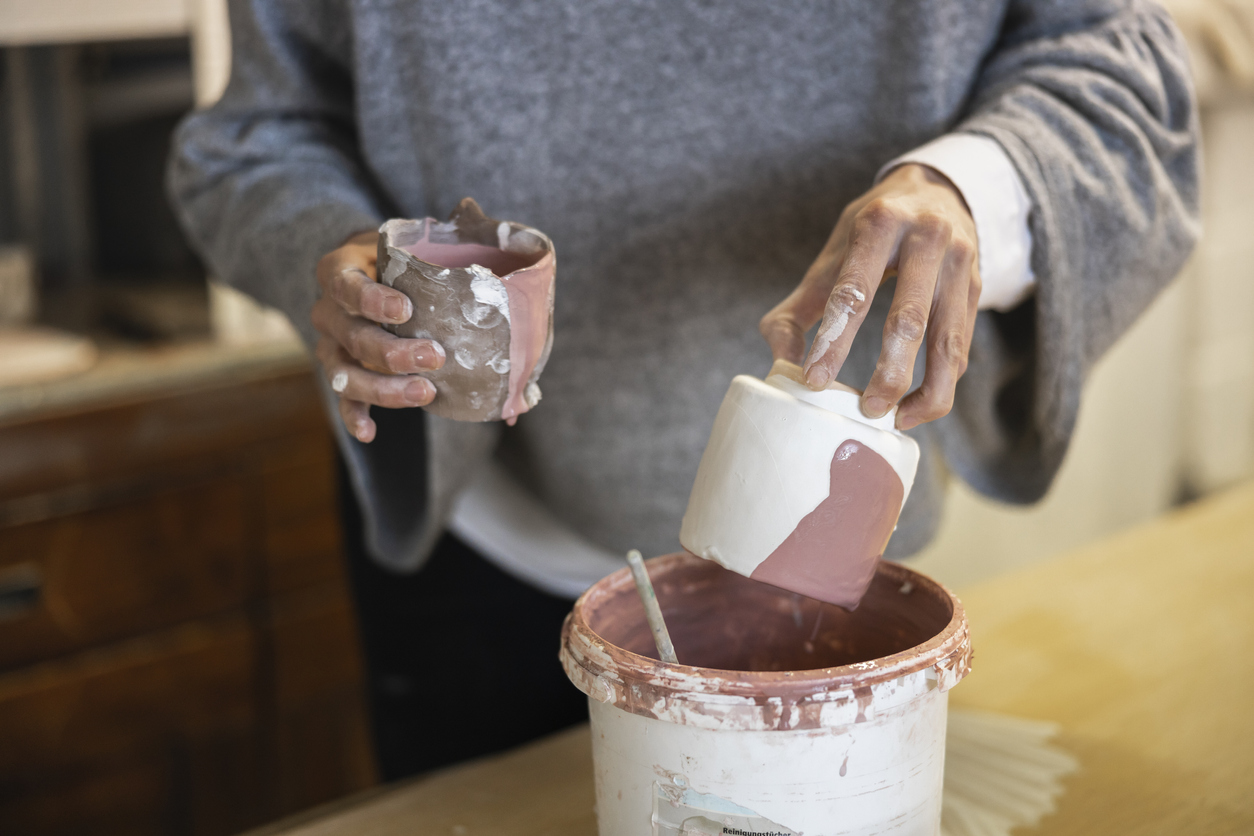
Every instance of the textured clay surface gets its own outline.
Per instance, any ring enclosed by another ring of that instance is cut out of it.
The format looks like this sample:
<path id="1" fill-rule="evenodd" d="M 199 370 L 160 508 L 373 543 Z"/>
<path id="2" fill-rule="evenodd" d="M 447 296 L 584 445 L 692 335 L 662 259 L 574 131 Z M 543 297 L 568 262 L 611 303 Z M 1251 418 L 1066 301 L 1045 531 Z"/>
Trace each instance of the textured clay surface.
<path id="1" fill-rule="evenodd" d="M 470 421 L 514 420 L 540 401 L 538 379 L 551 350 L 556 259 L 552 243 L 543 233 L 525 226 L 486 217 L 474 200 L 465 198 L 447 221 L 393 219 L 382 225 L 377 264 L 381 281 L 405 293 L 414 304 L 414 316 L 404 324 L 388 327 L 400 337 L 434 339 L 444 348 L 447 360 L 441 370 L 423 374 L 436 385 L 436 399 L 425 409 L 441 417 Z"/>

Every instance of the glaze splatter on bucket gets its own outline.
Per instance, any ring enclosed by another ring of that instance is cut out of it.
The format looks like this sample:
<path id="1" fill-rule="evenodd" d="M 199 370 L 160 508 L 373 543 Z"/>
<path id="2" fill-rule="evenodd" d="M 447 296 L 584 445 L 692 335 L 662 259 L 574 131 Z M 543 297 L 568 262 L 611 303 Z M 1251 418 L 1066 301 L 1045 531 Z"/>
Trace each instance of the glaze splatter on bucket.
<path id="1" fill-rule="evenodd" d="M 570 679 L 590 697 L 600 836 L 695 832 L 708 825 L 757 832 L 821 834 L 935 834 L 939 825 L 947 693 L 969 670 L 971 652 L 965 616 L 958 599 L 934 581 L 899 565 L 881 562 L 856 612 L 753 581 L 685 553 L 649 560 L 649 575 L 683 665 L 661 663 L 630 573 L 625 569 L 600 581 L 581 597 L 564 625 L 561 658 Z"/>

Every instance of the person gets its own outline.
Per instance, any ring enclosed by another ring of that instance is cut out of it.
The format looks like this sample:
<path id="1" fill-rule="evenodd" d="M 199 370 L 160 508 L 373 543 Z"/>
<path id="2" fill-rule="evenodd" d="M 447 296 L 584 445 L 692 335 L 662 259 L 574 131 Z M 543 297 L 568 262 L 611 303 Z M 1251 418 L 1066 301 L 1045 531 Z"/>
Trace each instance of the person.
<path id="1" fill-rule="evenodd" d="M 582 718 L 583 698 L 566 683 L 556 660 L 557 630 L 573 596 L 633 546 L 653 555 L 677 550 L 680 519 L 715 411 L 733 374 L 765 372 L 773 356 L 802 361 L 811 386 L 837 378 L 860 389 L 869 416 L 890 410 L 923 449 L 918 476 L 887 556 L 913 554 L 934 534 L 949 473 L 999 500 L 1026 503 L 1042 497 L 1066 453 L 1086 373 L 1179 269 L 1198 235 L 1198 117 L 1184 45 L 1166 12 L 1142 0 L 998 0 L 812 4 L 693 0 L 367 3 L 348 0 L 235 0 L 230 4 L 233 68 L 223 99 L 180 125 L 169 172 L 171 194 L 189 234 L 219 278 L 286 312 L 316 352 L 343 459 L 345 538 L 368 662 L 375 740 L 385 779 L 522 742 Z M 539 406 L 511 428 L 444 421 L 419 410 L 435 393 L 423 374 L 446 361 L 440 345 L 394 337 L 380 326 L 410 319 L 409 300 L 374 280 L 377 228 L 386 217 L 445 217 L 462 197 L 474 196 L 490 215 L 543 229 L 558 247 L 555 341 Z"/>

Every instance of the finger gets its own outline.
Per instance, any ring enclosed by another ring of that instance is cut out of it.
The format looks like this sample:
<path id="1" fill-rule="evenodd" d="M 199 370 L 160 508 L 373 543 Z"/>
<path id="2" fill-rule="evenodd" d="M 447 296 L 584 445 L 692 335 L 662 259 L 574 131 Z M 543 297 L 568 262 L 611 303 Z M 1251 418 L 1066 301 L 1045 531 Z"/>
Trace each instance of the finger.
<path id="1" fill-rule="evenodd" d="M 375 282 L 360 267 L 350 266 L 330 276 L 327 294 L 351 315 L 360 316 L 380 324 L 403 324 L 413 316 L 413 308 L 410 299 L 399 291 Z"/>
<path id="2" fill-rule="evenodd" d="M 965 374 L 970 355 L 970 351 L 973 341 L 974 330 L 976 325 L 980 298 L 982 290 L 982 280 L 978 267 L 978 242 L 972 257 L 973 263 L 970 273 L 970 285 L 968 289 L 967 314 L 965 337 L 965 344 L 967 348 L 960 370 Z"/>
<path id="3" fill-rule="evenodd" d="M 839 258 L 826 258 L 821 256 L 800 284 L 782 301 L 759 321 L 759 330 L 771 350 L 773 360 L 785 360 L 800 365 L 805 357 L 805 333 L 819 321 L 830 293 L 831 281 L 824 280 L 838 269 Z"/>
<path id="4" fill-rule="evenodd" d="M 900 251 L 897 283 L 894 297 L 886 318 L 880 355 L 874 372 L 863 395 L 862 408 L 866 415 L 873 418 L 881 417 L 906 394 L 912 381 L 914 364 L 925 334 L 939 276 L 952 234 L 950 223 L 939 217 L 919 219 L 903 238 Z M 960 301 L 965 305 L 965 292 Z"/>
<path id="5" fill-rule="evenodd" d="M 341 397 L 338 404 L 338 409 L 341 419 L 349 433 L 363 443 L 370 443 L 375 436 L 377 428 L 370 416 L 368 404 Z M 324 336 L 318 342 L 315 352 L 324 369 L 333 368 L 339 357 L 339 347 L 331 338 Z M 339 383 L 335 376 L 339 373 L 338 369 L 330 373 L 332 388 L 335 389 Z"/>
<path id="6" fill-rule="evenodd" d="M 411 301 L 401 292 L 377 282 L 377 249 L 363 243 L 372 238 L 371 234 L 364 234 L 323 257 L 317 267 L 317 277 L 324 294 L 334 300 L 350 314 L 362 316 L 382 324 L 400 324 L 408 321 L 413 312 Z"/>
<path id="7" fill-rule="evenodd" d="M 340 347 L 326 337 L 319 342 L 318 352 L 327 380 L 333 391 L 345 398 L 369 404 L 392 408 L 425 406 L 433 400 L 436 394 L 434 384 L 421 376 L 382 374 L 364 369 Z"/>
<path id="8" fill-rule="evenodd" d="M 445 352 L 440 344 L 432 340 L 400 338 L 386 331 L 376 323 L 349 314 L 333 302 L 324 304 L 322 300 L 314 306 L 313 321 L 319 332 L 330 336 L 352 356 L 364 365 L 376 370 L 396 374 L 409 374 L 440 369 L 445 361 Z"/>
<path id="9" fill-rule="evenodd" d="M 961 263 L 967 262 L 965 277 L 967 292 L 964 325 L 964 349 L 959 366 L 958 379 L 967 371 L 982 289 L 982 278 L 979 271 L 979 256 L 978 241 L 967 240 L 957 245 L 951 244 L 951 249 L 956 250 L 952 254 L 956 262 L 956 269 L 961 277 Z"/>
<path id="10" fill-rule="evenodd" d="M 862 207 L 853 221 L 848 250 L 826 302 L 823 317 L 808 355 L 803 371 L 807 385 L 815 389 L 822 389 L 835 378 L 847 357 L 854 338 L 866 315 L 898 244 L 901 226 L 896 214 L 884 201 L 875 200 Z"/>
<path id="11" fill-rule="evenodd" d="M 897 416 L 898 428 L 905 430 L 948 414 L 953 404 L 957 382 L 965 370 L 975 315 L 979 283 L 974 270 L 974 246 L 963 239 L 955 239 L 950 245 L 943 264 L 927 332 L 926 368 L 922 385 L 902 401 Z"/>
<path id="12" fill-rule="evenodd" d="M 377 426 L 369 414 L 369 406 L 362 402 L 341 397 L 338 407 L 341 418 L 348 431 L 359 441 L 366 443 L 373 441 L 377 431 Z"/>
<path id="13" fill-rule="evenodd" d="M 351 238 L 343 244 L 322 257 L 316 267 L 316 273 L 319 284 L 324 292 L 328 290 L 330 281 L 335 274 L 351 268 L 361 269 L 371 281 L 377 280 L 377 255 L 378 233 L 365 232 Z"/>

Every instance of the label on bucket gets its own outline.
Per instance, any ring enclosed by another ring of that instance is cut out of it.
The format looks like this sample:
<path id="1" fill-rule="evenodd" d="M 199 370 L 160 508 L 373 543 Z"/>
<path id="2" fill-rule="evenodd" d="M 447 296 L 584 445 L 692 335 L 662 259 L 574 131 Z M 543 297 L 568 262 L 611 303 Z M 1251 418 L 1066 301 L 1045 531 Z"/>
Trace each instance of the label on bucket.
<path id="1" fill-rule="evenodd" d="M 751 810 L 714 795 L 697 793 L 678 781 L 674 783 L 654 782 L 653 836 L 798 836 L 793 830 L 783 827 Z"/>

